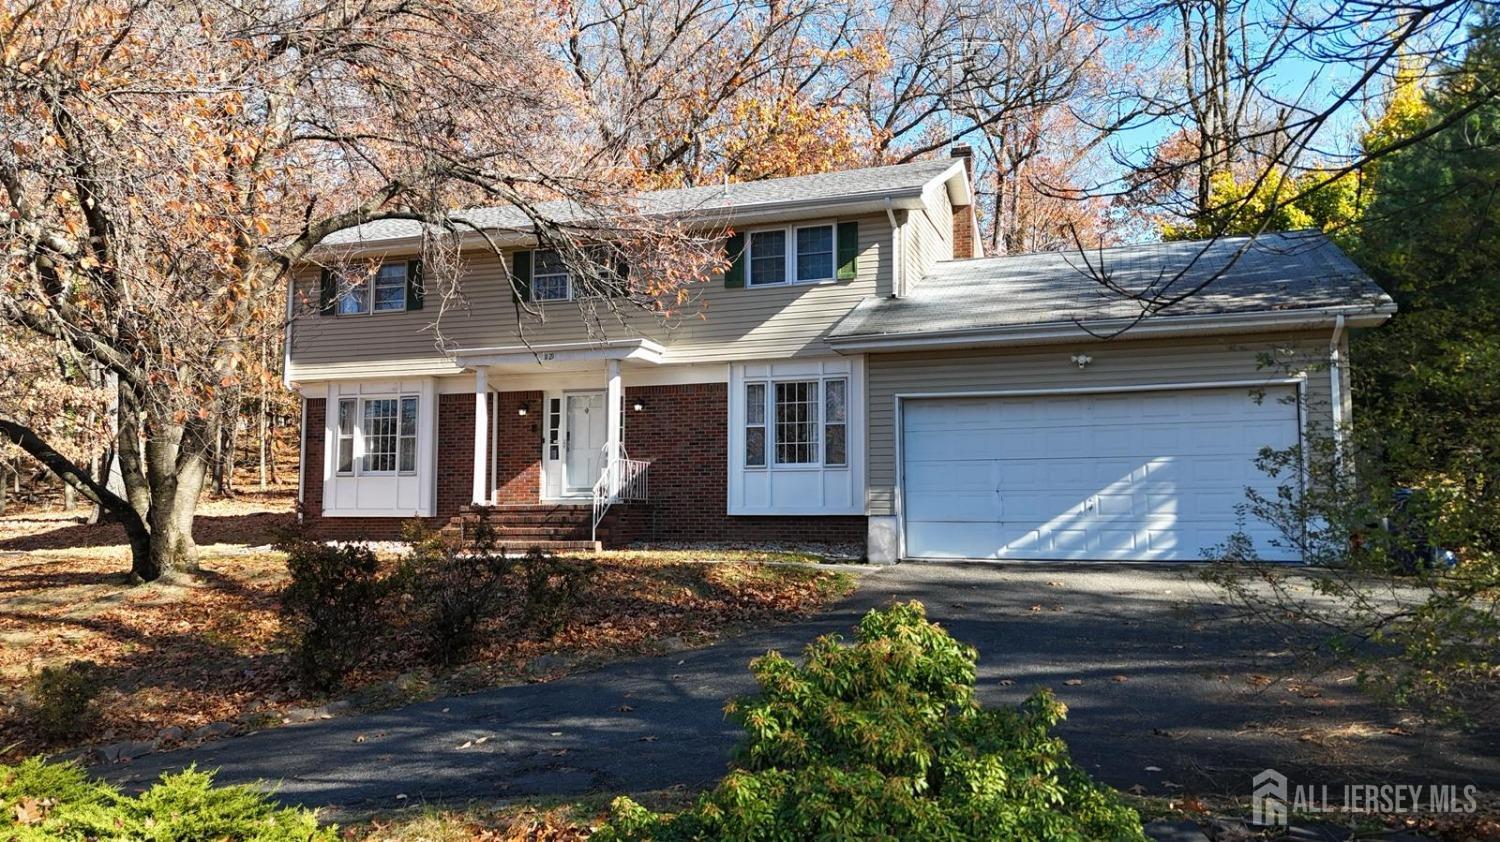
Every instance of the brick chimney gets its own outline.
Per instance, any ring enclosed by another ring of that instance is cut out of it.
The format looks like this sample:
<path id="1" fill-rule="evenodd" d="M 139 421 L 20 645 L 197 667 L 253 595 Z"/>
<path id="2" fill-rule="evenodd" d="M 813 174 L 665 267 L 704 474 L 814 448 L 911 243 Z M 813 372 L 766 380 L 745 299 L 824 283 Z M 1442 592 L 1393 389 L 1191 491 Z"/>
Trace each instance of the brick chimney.
<path id="1" fill-rule="evenodd" d="M 953 207 L 952 226 L 953 258 L 960 259 L 980 256 L 975 250 L 974 232 L 976 224 L 975 210 L 972 204 Z M 969 184 L 971 197 L 973 193 L 974 158 L 971 147 L 964 144 L 957 144 L 951 147 L 950 156 L 955 159 L 960 159 L 965 163 L 966 178 Z"/>

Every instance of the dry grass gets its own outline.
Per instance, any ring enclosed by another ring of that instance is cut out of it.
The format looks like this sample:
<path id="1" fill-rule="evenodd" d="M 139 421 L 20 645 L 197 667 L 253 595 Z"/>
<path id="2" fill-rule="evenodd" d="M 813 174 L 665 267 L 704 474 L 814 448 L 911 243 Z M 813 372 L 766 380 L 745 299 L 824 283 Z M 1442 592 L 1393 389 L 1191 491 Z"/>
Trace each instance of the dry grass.
<path id="1" fill-rule="evenodd" d="M 138 587 L 125 584 L 128 555 L 115 526 L 88 526 L 50 512 L 0 518 L 0 690 L 0 760 L 78 745 L 152 739 L 167 726 L 191 729 L 212 722 L 233 722 L 238 730 L 277 722 L 290 708 L 315 706 L 325 701 L 302 691 L 293 679 L 279 617 L 279 593 L 286 581 L 284 555 L 268 546 L 292 522 L 289 494 L 205 502 L 197 534 L 202 548 L 202 571 L 197 575 Z M 470 661 L 442 674 L 427 667 L 415 632 L 394 614 L 371 645 L 376 656 L 352 678 L 348 695 L 360 706 L 376 707 L 503 683 L 552 677 L 528 672 L 528 664 L 540 654 L 562 654 L 550 671 L 555 675 L 571 667 L 651 649 L 661 639 L 707 640 L 746 626 L 774 622 L 814 610 L 852 587 L 849 578 L 810 566 L 756 564 L 776 555 L 715 553 L 698 554 L 604 553 L 582 603 L 559 633 L 539 640 L 518 632 L 512 611 L 503 611 L 483 626 L 481 639 Z M 92 661 L 102 681 L 97 722 L 66 744 L 42 742 L 29 725 L 23 700 L 29 679 L 41 667 L 79 660 Z"/>

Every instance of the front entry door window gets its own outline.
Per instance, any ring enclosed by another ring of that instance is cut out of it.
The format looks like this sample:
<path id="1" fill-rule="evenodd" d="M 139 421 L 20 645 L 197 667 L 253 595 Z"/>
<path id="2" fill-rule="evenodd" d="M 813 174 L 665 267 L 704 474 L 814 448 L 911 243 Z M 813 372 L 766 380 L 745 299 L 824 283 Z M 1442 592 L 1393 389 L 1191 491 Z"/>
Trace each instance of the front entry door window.
<path id="1" fill-rule="evenodd" d="M 591 490 L 601 475 L 607 432 L 607 421 L 604 393 L 569 393 L 565 399 L 566 431 L 564 462 L 564 483 L 568 493 L 586 492 Z"/>

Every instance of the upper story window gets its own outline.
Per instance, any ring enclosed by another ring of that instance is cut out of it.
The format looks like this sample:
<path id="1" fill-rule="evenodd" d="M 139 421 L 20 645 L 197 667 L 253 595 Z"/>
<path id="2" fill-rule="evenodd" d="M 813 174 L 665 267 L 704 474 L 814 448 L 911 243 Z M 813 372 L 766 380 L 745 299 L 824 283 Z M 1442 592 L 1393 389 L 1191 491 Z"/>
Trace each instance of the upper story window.
<path id="1" fill-rule="evenodd" d="M 567 266 L 559 253 L 554 250 L 540 250 L 536 252 L 531 288 L 533 301 L 563 301 L 573 298 L 572 278 Z"/>
<path id="2" fill-rule="evenodd" d="M 409 273 L 417 261 L 381 264 L 374 272 L 355 270 L 325 273 L 324 286 L 325 313 L 332 312 L 340 316 L 366 315 L 371 313 L 400 312 L 418 308 L 420 303 L 408 300 L 412 285 Z"/>
<path id="3" fill-rule="evenodd" d="M 761 286 L 794 283 L 815 283 L 834 280 L 836 229 L 832 222 L 812 225 L 753 231 L 748 234 L 748 248 L 749 286 Z"/>

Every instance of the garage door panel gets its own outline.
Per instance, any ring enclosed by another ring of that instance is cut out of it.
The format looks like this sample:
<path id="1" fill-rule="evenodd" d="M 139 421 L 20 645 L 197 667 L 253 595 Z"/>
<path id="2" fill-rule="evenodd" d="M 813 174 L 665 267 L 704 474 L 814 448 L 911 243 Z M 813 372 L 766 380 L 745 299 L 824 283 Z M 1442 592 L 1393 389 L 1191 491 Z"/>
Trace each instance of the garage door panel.
<path id="1" fill-rule="evenodd" d="M 970 558 L 998 558 L 998 548 L 1003 545 L 998 524 L 990 523 L 951 523 L 914 521 L 908 524 L 907 542 L 931 547 L 929 558 L 965 559 Z"/>
<path id="2" fill-rule="evenodd" d="M 913 491 L 942 490 L 949 489 L 961 491 L 978 490 L 993 492 L 995 485 L 993 477 L 995 465 L 992 461 L 931 460 L 907 463 L 906 487 Z"/>
<path id="3" fill-rule="evenodd" d="M 908 508 L 911 519 L 915 522 L 949 523 L 958 522 L 974 522 L 996 520 L 1003 516 L 1000 504 L 1000 497 L 992 492 L 980 493 L 955 492 L 940 498 L 914 496 Z"/>
<path id="4" fill-rule="evenodd" d="M 1253 460 L 1262 447 L 1286 448 L 1297 442 L 1297 406 L 1276 399 L 1293 391 L 1277 387 L 1259 404 L 1243 388 L 1055 397 L 910 400 L 903 410 L 903 502 L 908 554 L 918 557 L 965 558 L 1068 558 L 1193 560 L 1240 528 L 1234 510 L 1245 502 L 1246 485 L 1270 494 L 1276 484 L 1257 469 Z M 1269 546 L 1273 536 L 1263 524 L 1244 524 L 1266 558 L 1284 558 L 1287 554 Z"/>

